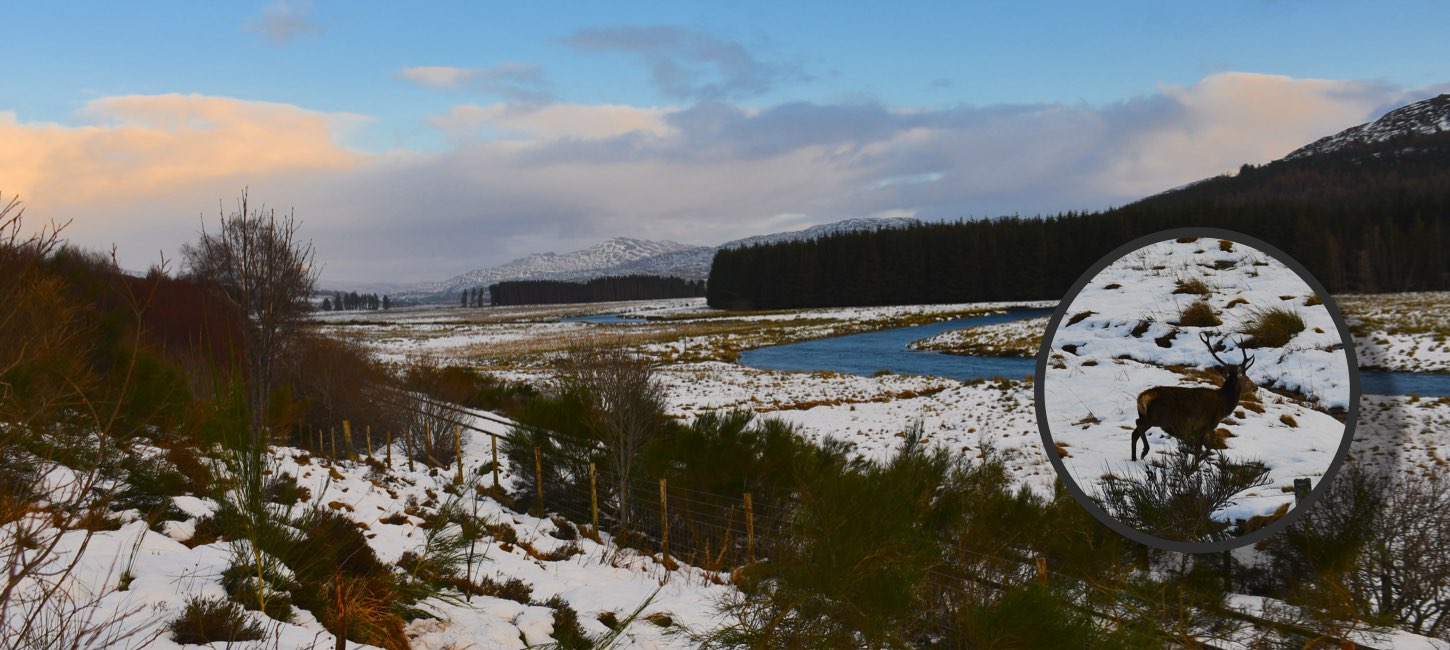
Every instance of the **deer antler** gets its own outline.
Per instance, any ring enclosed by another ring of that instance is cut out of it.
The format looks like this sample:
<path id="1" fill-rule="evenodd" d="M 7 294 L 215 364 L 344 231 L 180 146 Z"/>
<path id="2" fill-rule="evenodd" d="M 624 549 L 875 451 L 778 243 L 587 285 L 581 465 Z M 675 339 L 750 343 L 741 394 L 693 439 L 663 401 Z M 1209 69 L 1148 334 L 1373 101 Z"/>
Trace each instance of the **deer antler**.
<path id="1" fill-rule="evenodd" d="M 1217 342 L 1211 340 L 1211 335 L 1207 332 L 1201 332 L 1198 337 L 1207 347 L 1214 360 L 1223 366 L 1229 366 L 1235 364 L 1229 364 L 1218 356 L 1215 350 L 1216 346 L 1222 343 L 1226 336 Z"/>

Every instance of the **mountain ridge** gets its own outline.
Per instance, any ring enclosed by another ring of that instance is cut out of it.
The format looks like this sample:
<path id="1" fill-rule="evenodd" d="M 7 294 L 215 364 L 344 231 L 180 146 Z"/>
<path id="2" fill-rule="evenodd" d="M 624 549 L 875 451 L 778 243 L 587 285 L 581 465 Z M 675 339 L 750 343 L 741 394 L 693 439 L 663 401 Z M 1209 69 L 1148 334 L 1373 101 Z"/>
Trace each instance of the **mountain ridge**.
<path id="1" fill-rule="evenodd" d="M 719 250 L 801 239 L 810 239 L 848 232 L 905 227 L 920 223 L 915 217 L 895 218 L 856 218 L 811 226 L 804 229 L 751 236 L 729 241 L 717 246 L 688 245 L 666 240 L 656 241 L 616 236 L 588 248 L 565 253 L 545 252 L 531 254 L 500 265 L 466 272 L 441 281 L 416 284 L 397 291 L 395 297 L 423 302 L 443 302 L 457 297 L 462 291 L 508 280 L 545 280 L 578 281 L 607 276 L 652 275 L 679 277 L 688 280 L 704 280 L 708 275 L 714 255 Z"/>

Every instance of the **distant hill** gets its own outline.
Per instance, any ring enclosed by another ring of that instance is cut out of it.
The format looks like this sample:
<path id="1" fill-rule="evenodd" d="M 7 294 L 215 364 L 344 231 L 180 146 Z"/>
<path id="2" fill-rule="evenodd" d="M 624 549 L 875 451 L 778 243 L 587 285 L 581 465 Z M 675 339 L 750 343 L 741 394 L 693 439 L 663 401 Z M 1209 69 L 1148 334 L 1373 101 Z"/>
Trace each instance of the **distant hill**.
<path id="1" fill-rule="evenodd" d="M 718 250 L 790 241 L 805 240 L 851 232 L 907 227 L 919 223 L 914 219 L 860 218 L 813 226 L 802 230 L 754 236 L 727 242 L 718 246 L 693 246 L 670 241 L 653 241 L 620 237 L 607 240 L 589 248 L 563 254 L 537 253 L 494 267 L 472 271 L 438 282 L 411 286 L 395 292 L 393 297 L 420 302 L 453 302 L 466 289 L 485 287 L 502 282 L 527 280 L 582 281 L 603 277 L 648 276 L 675 277 L 690 281 L 704 280 L 708 275 L 713 258 Z"/>
<path id="2" fill-rule="evenodd" d="M 723 250 L 716 256 L 708 284 L 710 305 L 729 308 L 773 308 L 1058 298 L 1098 258 L 1125 242 L 1151 232 L 1186 226 L 1216 227 L 1243 232 L 1278 247 L 1306 266 L 1332 292 L 1370 292 L 1450 289 L 1450 95 L 1443 95 L 1393 110 L 1379 119 L 1319 140 L 1265 166 L 1244 165 L 1237 173 L 1198 181 L 1108 211 L 917 225 L 897 230 L 843 234 L 810 242 L 782 242 L 749 249 Z"/>

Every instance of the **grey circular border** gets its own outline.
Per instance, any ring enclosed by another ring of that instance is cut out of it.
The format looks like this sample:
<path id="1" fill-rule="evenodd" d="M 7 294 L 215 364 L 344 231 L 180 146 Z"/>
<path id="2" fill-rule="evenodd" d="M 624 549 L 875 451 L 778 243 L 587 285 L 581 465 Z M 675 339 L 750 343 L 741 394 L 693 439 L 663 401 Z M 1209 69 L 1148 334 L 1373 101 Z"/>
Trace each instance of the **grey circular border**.
<path id="1" fill-rule="evenodd" d="M 1354 344 L 1342 313 L 1323 286 L 1298 262 L 1277 248 L 1258 239 L 1233 231 L 1202 227 L 1188 227 L 1161 231 L 1137 238 L 1113 250 L 1085 271 L 1062 298 L 1048 323 L 1038 355 L 1034 377 L 1034 396 L 1037 421 L 1045 451 L 1059 478 L 1078 502 L 1097 519 L 1116 532 L 1132 540 L 1161 550 L 1189 553 L 1225 552 L 1258 542 L 1280 531 L 1308 510 L 1324 493 L 1326 487 L 1334 478 L 1345 460 L 1356 429 L 1361 395 L 1360 378 Z M 1097 505 L 1073 479 L 1062 460 L 1055 453 L 1045 408 L 1045 375 L 1055 333 L 1070 306 L 1087 284 L 1112 263 L 1132 252 L 1151 244 L 1188 236 L 1224 239 L 1249 246 L 1273 257 L 1296 273 L 1321 299 L 1337 328 L 1347 357 L 1350 380 L 1349 404 L 1344 433 L 1338 450 L 1318 484 L 1304 501 L 1296 505 L 1283 517 L 1263 528 L 1246 535 L 1216 542 L 1196 543 L 1162 539 L 1138 530 L 1116 519 Z"/>

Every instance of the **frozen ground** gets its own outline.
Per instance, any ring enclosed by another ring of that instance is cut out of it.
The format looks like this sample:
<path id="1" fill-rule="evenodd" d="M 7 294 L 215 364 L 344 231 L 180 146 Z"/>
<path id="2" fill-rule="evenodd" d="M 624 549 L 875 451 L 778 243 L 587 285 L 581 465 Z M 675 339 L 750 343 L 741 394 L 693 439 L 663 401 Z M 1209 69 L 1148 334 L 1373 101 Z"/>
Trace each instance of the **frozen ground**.
<path id="1" fill-rule="evenodd" d="M 1329 467 L 1345 432 L 1345 424 L 1329 413 L 1348 408 L 1350 375 L 1347 358 L 1330 314 L 1296 274 L 1273 258 L 1241 244 L 1221 244 L 1218 240 L 1202 239 L 1187 242 L 1169 241 L 1144 247 L 1108 266 L 1074 299 L 1054 336 L 1045 387 L 1047 422 L 1069 473 L 1088 494 L 1099 494 L 1101 476 L 1141 476 L 1143 463 L 1130 461 L 1130 435 L 1137 417 L 1136 397 L 1154 386 L 1198 386 L 1215 389 L 1221 381 L 1216 374 L 1200 372 L 1219 365 L 1199 334 L 1229 334 L 1218 357 L 1236 364 L 1247 354 L 1256 359 L 1246 375 L 1258 386 L 1219 427 L 1229 432 L 1222 455 L 1235 462 L 1262 461 L 1270 470 L 1266 486 L 1245 491 L 1213 516 L 1224 521 L 1271 513 L 1283 504 L 1293 504 L 1293 479 L 1308 478 L 1316 485 Z M 1302 318 L 1304 328 L 1281 346 L 1241 349 L 1257 316 L 1270 309 L 1288 309 Z M 1222 322 L 1209 327 L 1179 324 L 1181 313 L 1198 301 L 1208 304 Z M 1178 442 L 1156 427 L 1149 431 L 1150 446 L 1159 451 Z"/>
<path id="2" fill-rule="evenodd" d="M 1343 295 L 1333 297 L 1345 316 L 1355 342 L 1357 360 L 1362 369 L 1416 372 L 1450 373 L 1450 292 L 1425 292 L 1363 295 Z M 1040 347 L 1047 323 L 1045 318 L 951 331 L 917 343 L 913 347 L 960 354 L 984 354 L 1032 357 Z"/>
<path id="3" fill-rule="evenodd" d="M 732 589 L 719 575 L 685 566 L 668 573 L 655 558 L 602 545 L 582 536 L 567 542 L 551 534 L 559 529 L 552 521 L 518 513 L 465 489 L 451 497 L 452 469 L 432 475 L 420 465 L 410 473 L 399 449 L 390 472 L 377 472 L 364 463 L 324 461 L 295 448 L 273 448 L 270 470 L 291 475 L 312 493 L 312 502 L 347 516 L 363 529 L 380 562 L 395 563 L 405 551 L 420 551 L 425 533 L 424 519 L 450 498 L 462 499 L 470 509 L 476 497 L 478 513 L 492 523 L 513 527 L 519 542 L 509 545 L 490 535 L 480 542 L 471 575 L 522 580 L 533 589 L 530 604 L 479 595 L 462 604 L 429 599 L 421 604 L 438 618 L 414 620 L 406 629 L 413 647 L 421 650 L 452 648 L 525 648 L 553 642 L 553 609 L 542 604 L 556 594 L 576 610 L 585 633 L 596 637 L 609 631 L 596 617 L 610 611 L 622 620 L 653 596 L 653 600 L 626 629 L 621 648 L 694 648 L 694 644 L 645 618 L 662 613 L 680 625 L 703 631 L 715 626 L 714 602 Z M 97 532 L 89 543 L 69 587 L 79 598 L 95 594 L 94 620 L 140 607 L 125 626 L 138 628 L 134 640 L 155 637 L 145 648 L 181 648 L 164 629 L 182 610 L 188 597 L 224 596 L 220 574 L 235 561 L 230 541 L 187 546 L 199 520 L 215 511 L 217 504 L 208 498 L 175 497 L 177 507 L 190 516 L 188 520 L 164 522 L 165 534 L 148 529 L 136 511 L 117 513 L 126 524 L 118 530 Z M 294 622 L 280 623 L 251 610 L 245 614 L 268 629 L 267 641 L 229 644 L 229 648 L 333 648 L 334 638 L 308 612 L 294 608 Z M 465 472 L 475 472 L 489 456 L 487 436 L 476 433 L 465 445 Z M 58 548 L 62 562 L 74 556 L 83 533 L 67 532 Z M 546 560 L 537 555 L 569 549 L 568 559 Z M 135 576 L 125 591 L 116 590 L 123 571 Z M 502 425 L 478 418 L 473 425 L 502 432 Z M 373 647 L 349 642 L 347 648 Z"/>
<path id="4" fill-rule="evenodd" d="M 1049 318 L 1042 317 L 949 331 L 914 343 L 910 347 L 914 349 L 935 351 L 951 354 L 986 356 L 1036 357 L 1041 344 L 1042 334 L 1046 329 Z"/>
<path id="5" fill-rule="evenodd" d="M 862 456 L 885 457 L 900 445 L 899 434 L 920 420 L 930 444 L 973 457 L 988 446 L 1004 452 L 1014 480 L 1046 495 L 1056 478 L 1040 442 L 1033 412 L 1031 382 L 964 383 L 940 378 L 890 375 L 879 377 L 764 371 L 718 361 L 674 361 L 662 369 L 671 412 L 683 418 L 718 409 L 743 408 L 796 423 L 810 439 L 833 437 L 849 441 Z M 489 499 L 479 500 L 480 512 L 512 529 L 539 552 L 575 543 L 580 552 L 565 560 L 548 561 L 531 558 L 520 544 L 507 549 L 493 541 L 475 568 L 478 574 L 520 578 L 531 585 L 535 604 L 557 594 L 577 609 L 586 632 L 602 633 L 596 615 L 607 610 L 624 616 L 660 588 L 645 614 L 664 613 L 696 630 L 711 627 L 713 600 L 731 590 L 715 574 L 688 568 L 667 576 L 656 560 L 633 553 L 617 554 L 584 538 L 572 543 L 554 539 L 552 522 L 507 510 Z M 175 502 L 190 518 L 167 526 L 163 535 L 133 520 L 118 530 L 101 532 L 90 542 L 74 587 L 100 595 L 99 615 L 139 605 L 152 630 L 177 614 L 188 595 L 220 595 L 219 574 L 231 561 L 229 544 L 183 545 L 198 519 L 216 507 L 205 499 L 182 497 Z M 431 512 L 429 490 L 443 498 L 448 477 L 408 471 L 399 456 L 389 479 L 371 475 L 366 466 L 342 462 L 331 468 L 315 459 L 302 464 L 300 450 L 284 449 L 277 451 L 275 470 L 290 472 L 313 490 L 315 501 L 341 503 L 340 511 L 366 527 L 370 544 L 386 562 L 421 544 L 421 518 L 411 515 L 395 525 L 380 522 L 386 515 L 402 513 L 411 498 L 422 513 Z M 1450 399 L 1426 400 L 1404 397 L 1364 397 L 1360 423 L 1351 450 L 1350 461 L 1413 476 L 1443 471 L 1450 460 Z M 552 619 L 549 607 L 477 596 L 466 606 L 432 603 L 440 619 L 415 621 L 408 630 L 416 648 L 520 648 L 549 641 Z M 500 339 L 472 341 L 482 347 L 511 347 L 556 337 L 561 329 L 601 326 L 497 323 L 514 329 L 468 331 L 467 336 L 499 335 Z M 352 327 L 385 331 L 395 327 L 397 341 L 373 348 L 380 353 L 411 338 L 402 331 L 432 327 L 433 339 L 464 335 L 448 328 L 440 314 L 387 314 L 386 323 Z M 304 613 L 294 623 L 276 627 L 281 647 L 332 647 L 332 637 Z M 623 648 L 694 647 L 691 643 L 641 619 L 630 626 Z M 820 325 L 824 310 L 751 316 L 759 329 L 783 322 L 801 336 L 840 325 Z M 829 310 L 877 326 L 886 316 L 903 320 L 921 316 L 908 307 L 889 310 Z M 705 320 L 727 318 L 688 303 L 652 310 Z M 465 455 L 472 469 L 488 457 L 485 436 L 475 434 Z M 1261 392 L 1266 418 L 1288 410 L 1295 402 Z M 543 381 L 549 370 L 538 366 L 508 369 L 509 377 Z M 1126 431 L 1119 430 L 1106 451 L 1126 459 Z M 128 569 L 137 577 L 126 592 L 115 591 L 121 571 Z M 1297 429 L 1272 427 L 1277 434 L 1296 435 L 1307 426 L 1301 419 Z M 1394 636 L 1394 645 L 1422 643 L 1422 638 Z M 164 635 L 150 647 L 176 648 Z M 539 313 L 526 310 L 510 318 L 535 318 Z M 500 426 L 479 419 L 478 426 L 499 431 Z M 935 314 L 972 307 L 930 308 Z M 436 342 L 445 353 L 462 348 Z M 73 553 L 75 535 L 62 550 Z M 271 647 L 270 642 L 231 647 Z M 1256 601 L 1243 600 L 1246 610 L 1257 606 Z M 1068 448 L 1080 460 L 1087 452 Z M 1095 368 L 1114 368 L 1109 359 Z"/>
<path id="6" fill-rule="evenodd" d="M 1430 292 L 1368 295 L 1349 295 L 1336 298 L 1344 311 L 1357 344 L 1358 360 L 1362 368 L 1422 372 L 1450 372 L 1450 298 L 1450 292 Z"/>

